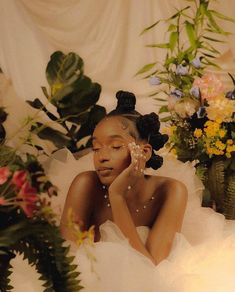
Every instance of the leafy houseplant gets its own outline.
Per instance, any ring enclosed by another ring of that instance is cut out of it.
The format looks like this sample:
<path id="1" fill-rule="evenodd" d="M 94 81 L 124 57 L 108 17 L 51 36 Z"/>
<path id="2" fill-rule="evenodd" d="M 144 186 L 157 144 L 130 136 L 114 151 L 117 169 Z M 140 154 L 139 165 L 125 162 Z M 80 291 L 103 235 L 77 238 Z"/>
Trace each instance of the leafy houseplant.
<path id="1" fill-rule="evenodd" d="M 46 105 L 45 105 L 37 98 L 33 101 L 27 101 L 31 106 L 39 110 L 42 110 L 52 122 L 52 125 L 59 124 L 63 128 L 61 131 L 52 127 L 45 123 L 35 121 L 31 128 L 31 133 L 36 134 L 42 139 L 50 140 L 58 149 L 66 147 L 73 153 L 90 146 L 90 140 L 89 138 L 99 120 L 103 118 L 106 112 L 104 107 L 97 105 L 96 102 L 98 101 L 101 90 L 101 86 L 97 83 L 93 83 L 90 78 L 84 75 L 84 64 L 82 59 L 75 53 L 70 53 L 66 55 L 59 51 L 53 53 L 46 69 L 46 75 L 50 88 L 49 93 L 46 87 L 42 87 L 43 92 L 50 104 L 54 106 L 57 112 L 57 116 L 48 110 Z M 82 143 L 78 143 L 85 139 L 86 141 Z M 41 149 L 41 146 L 37 145 L 35 146 Z"/>
<path id="2" fill-rule="evenodd" d="M 53 186 L 46 176 L 42 167 L 35 156 L 28 153 L 18 153 L 15 149 L 4 144 L 6 133 L 3 124 L 7 115 L 3 108 L 0 108 L 1 117 L 0 124 L 1 141 L 0 142 L 0 291 L 9 291 L 14 288 L 11 285 L 9 276 L 12 272 L 11 260 L 20 252 L 30 265 L 34 265 L 37 271 L 40 275 L 40 279 L 44 282 L 45 291 L 64 291 L 79 291 L 81 288 L 77 279 L 79 273 L 75 270 L 77 266 L 72 264 L 73 257 L 69 256 L 69 248 L 65 246 L 55 219 L 55 215 L 52 211 L 50 204 L 50 196 L 56 195 Z"/>
<path id="3" fill-rule="evenodd" d="M 206 73 L 206 69 L 211 66 L 219 68 L 214 60 L 221 54 L 215 47 L 216 43 L 223 42 L 220 37 L 230 34 L 220 27 L 218 20 L 235 22 L 235 20 L 224 15 L 212 9 L 210 0 L 189 0 L 190 4 L 177 12 L 166 20 L 169 24 L 167 32 L 168 40 L 164 43 L 147 45 L 151 47 L 162 48 L 166 50 L 166 57 L 161 67 L 158 62 L 147 64 L 137 74 L 145 74 L 145 78 L 149 78 L 150 83 L 159 87 L 152 95 L 156 95 L 161 92 L 165 92 L 166 99 L 155 97 L 162 102 L 159 112 L 163 116 L 162 121 L 166 122 L 167 131 L 170 136 L 168 146 L 170 151 L 174 152 L 180 161 L 195 161 L 198 174 L 209 191 L 204 197 L 203 205 L 209 205 L 215 201 L 217 211 L 221 212 L 229 219 L 235 219 L 235 116 L 235 89 L 225 93 L 223 84 L 217 76 Z M 142 31 L 146 32 L 156 27 L 159 21 Z M 233 76 L 229 74 L 232 79 L 235 87 L 235 81 Z"/>

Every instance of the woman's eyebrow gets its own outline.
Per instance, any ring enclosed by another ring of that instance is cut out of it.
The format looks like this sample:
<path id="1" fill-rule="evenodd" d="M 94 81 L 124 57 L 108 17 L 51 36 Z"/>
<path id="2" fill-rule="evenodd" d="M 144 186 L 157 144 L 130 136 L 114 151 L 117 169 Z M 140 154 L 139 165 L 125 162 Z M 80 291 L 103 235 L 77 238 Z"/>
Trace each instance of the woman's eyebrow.
<path id="1" fill-rule="evenodd" d="M 124 139 L 125 137 L 121 135 L 113 134 L 115 135 L 111 135 L 107 137 L 112 139 L 116 138 L 119 138 Z M 93 136 L 91 138 L 92 141 L 97 140 L 97 137 Z"/>

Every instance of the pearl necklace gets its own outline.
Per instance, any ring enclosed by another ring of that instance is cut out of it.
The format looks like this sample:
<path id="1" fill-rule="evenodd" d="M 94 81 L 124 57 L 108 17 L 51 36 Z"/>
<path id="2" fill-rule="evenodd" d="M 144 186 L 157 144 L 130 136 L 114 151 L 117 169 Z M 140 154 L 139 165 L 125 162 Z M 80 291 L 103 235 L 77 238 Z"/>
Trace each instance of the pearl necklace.
<path id="1" fill-rule="evenodd" d="M 142 210 L 145 210 L 150 202 L 154 200 L 155 198 L 155 196 L 152 196 L 141 208 L 137 208 L 136 207 L 135 212 L 138 213 Z M 111 205 L 107 194 L 105 192 L 104 197 L 105 201 L 107 201 L 106 205 L 109 209 L 111 206 Z M 104 186 L 101 187 L 104 189 L 106 189 L 106 187 Z"/>

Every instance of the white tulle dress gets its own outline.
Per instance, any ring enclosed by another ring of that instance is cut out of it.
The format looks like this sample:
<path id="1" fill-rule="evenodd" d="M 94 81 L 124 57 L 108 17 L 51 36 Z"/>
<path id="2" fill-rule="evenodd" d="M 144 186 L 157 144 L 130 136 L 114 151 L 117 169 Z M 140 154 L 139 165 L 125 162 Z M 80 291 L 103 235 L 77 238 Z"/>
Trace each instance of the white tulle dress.
<path id="1" fill-rule="evenodd" d="M 165 156 L 163 165 L 158 171 L 147 171 L 152 174 L 172 177 L 184 182 L 188 189 L 189 196 L 181 233 L 176 234 L 169 257 L 156 266 L 147 258 L 131 247 L 119 228 L 112 221 L 107 221 L 100 226 L 101 240 L 93 245 L 85 243 L 77 249 L 72 248 L 72 252 L 75 256 L 75 261 L 79 267 L 81 284 L 84 292 L 184 292 L 235 292 L 235 221 L 225 219 L 223 215 L 215 212 L 210 208 L 201 208 L 201 194 L 203 187 L 200 181 L 195 175 L 195 168 L 189 163 L 182 163 L 171 157 Z M 73 178 L 77 173 L 92 168 L 92 154 L 86 155 L 76 161 L 68 151 L 62 149 L 54 157 L 44 162 L 51 180 L 60 188 L 60 196 L 52 202 L 59 212 L 64 204 L 67 190 Z M 42 291 L 39 281 L 35 281 L 35 271 L 31 270 L 25 273 L 18 267 L 24 265 L 28 269 L 18 256 L 14 261 L 14 271 L 12 281 L 16 292 L 27 291 Z M 145 226 L 138 226 L 137 230 L 144 243 L 148 235 L 149 228 Z M 34 278 L 30 277 L 28 273 L 32 273 Z"/>

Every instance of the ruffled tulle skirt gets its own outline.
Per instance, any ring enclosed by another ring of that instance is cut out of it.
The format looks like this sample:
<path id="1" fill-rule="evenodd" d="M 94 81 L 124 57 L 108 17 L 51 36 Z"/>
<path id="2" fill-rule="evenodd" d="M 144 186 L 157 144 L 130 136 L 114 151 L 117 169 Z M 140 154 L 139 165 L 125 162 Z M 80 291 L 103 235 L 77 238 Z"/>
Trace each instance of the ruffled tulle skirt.
<path id="1" fill-rule="evenodd" d="M 75 255 L 75 259 L 80 275 L 81 284 L 85 288 L 81 291 L 88 292 L 193 292 L 235 292 L 235 221 L 225 220 L 224 216 L 208 208 L 201 208 L 201 195 L 203 186 L 196 176 L 194 167 L 189 163 L 182 163 L 171 157 L 165 157 L 163 167 L 156 171 L 148 172 L 152 174 L 172 177 L 185 183 L 188 189 L 189 196 L 181 233 L 176 233 L 172 248 L 168 257 L 156 266 L 147 258 L 132 248 L 117 226 L 112 221 L 107 221 L 100 226 L 101 236 L 101 241 L 92 245 L 86 242 L 77 249 L 73 248 L 71 252 Z M 84 170 L 92 169 L 92 158 L 90 153 L 77 161 L 67 150 L 61 150 L 52 158 L 43 162 L 53 183 L 59 187 L 59 197 L 53 200 L 54 207 L 59 213 L 62 209 L 68 188 L 74 176 Z M 40 291 L 40 283 L 35 280 L 35 270 L 27 271 L 27 276 L 23 275 L 22 270 L 18 268 L 22 263 L 22 259 L 18 257 L 14 261 L 15 270 L 13 279 L 14 291 Z M 145 226 L 138 226 L 137 230 L 144 243 L 150 230 Z M 20 287 L 21 282 L 24 277 L 24 285 Z M 30 273 L 34 274 L 34 280 L 30 277 Z"/>

